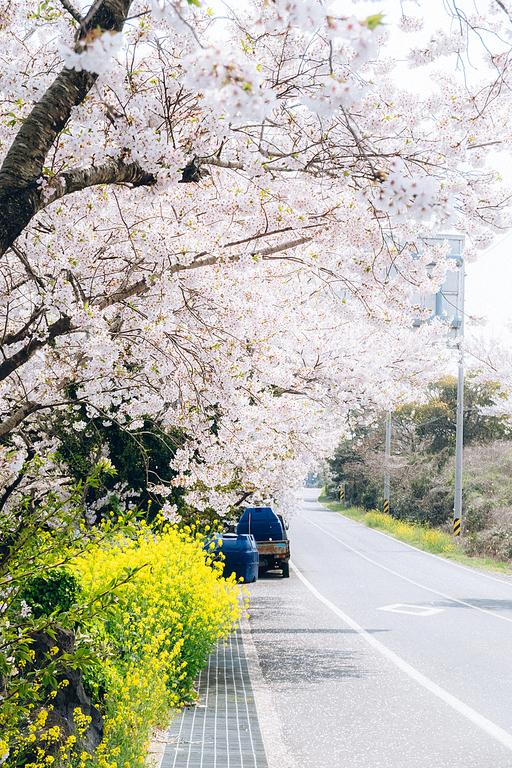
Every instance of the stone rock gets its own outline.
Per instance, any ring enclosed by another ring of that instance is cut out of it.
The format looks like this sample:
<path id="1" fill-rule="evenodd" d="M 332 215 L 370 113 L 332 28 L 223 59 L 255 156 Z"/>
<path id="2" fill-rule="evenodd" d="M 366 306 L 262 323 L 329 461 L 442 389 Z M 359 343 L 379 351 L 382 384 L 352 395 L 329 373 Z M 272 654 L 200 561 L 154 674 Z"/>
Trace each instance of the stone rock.
<path id="1" fill-rule="evenodd" d="M 60 734 L 58 741 L 48 744 L 45 740 L 45 751 L 47 755 L 55 756 L 57 753 L 60 747 L 64 745 L 72 732 L 71 723 L 54 710 L 49 710 L 44 727 L 39 730 L 36 734 L 36 737 L 42 742 L 41 736 L 53 727 L 58 726 Z M 35 712 L 36 716 L 39 712 Z"/>
<path id="2" fill-rule="evenodd" d="M 61 726 L 67 733 L 67 737 L 75 732 L 74 710 L 80 708 L 83 715 L 91 718 L 91 722 L 83 737 L 83 749 L 92 754 L 103 739 L 104 729 L 102 716 L 99 710 L 92 704 L 86 694 L 82 682 L 82 672 L 66 666 L 62 673 L 57 676 L 58 683 L 68 680 L 67 684 L 59 686 L 56 696 L 48 701 L 54 706 L 48 717 L 48 723 L 52 718 L 52 724 Z M 63 653 L 73 653 L 75 638 L 74 634 L 70 629 L 56 628 L 55 638 L 44 632 L 37 632 L 32 635 L 31 649 L 36 654 L 32 666 L 36 668 L 41 667 L 47 662 L 48 654 L 56 659 Z M 50 650 L 55 647 L 59 649 L 57 653 L 51 655 Z"/>

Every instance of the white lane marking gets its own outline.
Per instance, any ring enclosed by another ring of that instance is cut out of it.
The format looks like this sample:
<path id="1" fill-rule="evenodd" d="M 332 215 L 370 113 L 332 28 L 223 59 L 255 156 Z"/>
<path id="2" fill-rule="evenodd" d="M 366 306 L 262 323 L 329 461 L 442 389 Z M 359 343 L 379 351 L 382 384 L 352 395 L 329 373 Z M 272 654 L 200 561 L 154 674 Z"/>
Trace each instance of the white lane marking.
<path id="1" fill-rule="evenodd" d="M 512 623 L 512 619 L 491 611 L 472 604 L 460 599 L 451 596 L 412 580 L 372 559 L 362 553 L 322 527 L 299 512 L 298 515 L 317 528 L 362 558 L 385 571 L 413 585 L 451 601 L 484 613 L 499 619 Z"/>
<path id="2" fill-rule="evenodd" d="M 431 558 L 440 559 L 445 563 L 470 573 L 473 575 L 491 580 L 501 584 L 511 586 L 512 582 L 505 579 L 512 579 L 512 574 L 503 574 L 501 579 L 482 570 L 478 570 L 474 567 L 467 566 L 450 559 L 422 550 L 406 542 L 395 539 L 402 545 Z M 344 518 L 344 520 L 357 526 L 364 525 L 344 515 L 343 512 L 334 512 Z M 373 532 L 389 539 L 391 535 L 372 527 Z M 318 505 L 322 511 L 333 512 L 329 508 L 317 501 Z"/>
<path id="3" fill-rule="evenodd" d="M 418 616 L 430 616 L 441 612 L 445 609 L 436 608 L 432 607 L 398 603 L 379 608 L 378 610 L 393 612 Z"/>
<path id="4" fill-rule="evenodd" d="M 421 673 L 370 634 L 319 592 L 300 572 L 290 560 L 290 565 L 298 577 L 317 599 L 324 603 L 327 607 L 353 629 L 370 645 L 399 669 L 466 718 L 512 751 L 512 735 L 471 708 Z"/>

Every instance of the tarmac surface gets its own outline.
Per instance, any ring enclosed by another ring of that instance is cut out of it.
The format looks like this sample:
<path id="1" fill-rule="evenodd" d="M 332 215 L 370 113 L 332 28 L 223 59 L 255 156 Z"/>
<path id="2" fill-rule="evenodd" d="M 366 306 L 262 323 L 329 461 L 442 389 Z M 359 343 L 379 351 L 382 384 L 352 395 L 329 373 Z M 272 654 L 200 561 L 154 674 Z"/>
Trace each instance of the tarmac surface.
<path id="1" fill-rule="evenodd" d="M 510 653 L 512 634 L 512 580 L 477 572 L 412 548 L 321 507 L 312 492 L 305 492 L 304 504 L 290 525 L 293 565 L 289 578 L 283 579 L 280 572 L 269 572 L 250 585 L 249 618 L 242 619 L 241 628 L 216 650 L 198 679 L 199 705 L 184 710 L 161 741 L 167 745 L 160 768 L 324 768 L 512 768 L 512 665 Z"/>

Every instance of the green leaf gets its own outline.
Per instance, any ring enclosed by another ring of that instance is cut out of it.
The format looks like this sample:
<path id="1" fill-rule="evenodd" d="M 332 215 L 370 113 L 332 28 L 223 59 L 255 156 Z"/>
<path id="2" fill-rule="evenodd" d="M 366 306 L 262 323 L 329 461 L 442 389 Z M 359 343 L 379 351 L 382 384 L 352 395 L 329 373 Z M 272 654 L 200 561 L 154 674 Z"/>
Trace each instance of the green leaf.
<path id="1" fill-rule="evenodd" d="M 384 15 L 380 13 L 367 17 L 366 20 L 362 23 L 370 29 L 375 29 L 378 25 L 383 25 L 383 21 Z"/>

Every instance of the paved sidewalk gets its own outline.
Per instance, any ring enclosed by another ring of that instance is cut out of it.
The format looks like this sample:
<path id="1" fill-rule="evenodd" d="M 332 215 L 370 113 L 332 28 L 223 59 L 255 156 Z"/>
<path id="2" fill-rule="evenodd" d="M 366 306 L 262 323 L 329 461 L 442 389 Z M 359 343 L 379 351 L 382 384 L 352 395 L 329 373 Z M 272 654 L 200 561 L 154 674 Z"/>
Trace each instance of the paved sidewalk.
<path id="1" fill-rule="evenodd" d="M 181 715 L 169 728 L 166 739 L 167 743 L 160 768 L 269 768 L 260 728 L 240 627 L 236 633 L 232 633 L 210 656 L 207 667 L 198 674 L 197 687 L 200 702 L 196 707 L 184 708 Z"/>

